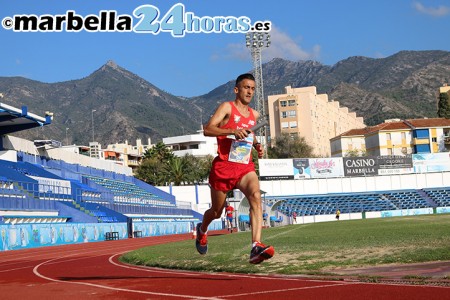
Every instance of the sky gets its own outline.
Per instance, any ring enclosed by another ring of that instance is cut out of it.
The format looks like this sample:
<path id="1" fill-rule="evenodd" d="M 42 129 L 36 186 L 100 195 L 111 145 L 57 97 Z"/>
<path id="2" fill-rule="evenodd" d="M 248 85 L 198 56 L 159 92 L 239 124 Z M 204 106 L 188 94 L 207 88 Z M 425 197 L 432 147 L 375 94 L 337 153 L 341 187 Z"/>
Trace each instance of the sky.
<path id="1" fill-rule="evenodd" d="M 221 27 L 215 32 L 207 28 L 202 32 L 194 31 L 174 36 L 175 26 L 163 21 L 168 12 L 177 17 L 178 25 L 186 25 L 188 19 L 204 20 L 218 26 L 220 17 L 227 25 L 242 20 L 249 20 L 251 25 L 258 21 L 270 22 L 270 35 L 271 45 L 260 52 L 263 64 L 276 57 L 293 61 L 312 60 L 331 66 L 342 60 L 352 56 L 364 56 L 374 58 L 384 58 L 403 50 L 441 50 L 450 51 L 450 0 L 313 0 L 279 0 L 275 1 L 207 0 L 174 1 L 166 0 L 129 1 L 123 0 L 24 0 L 18 1 L 0 0 L 0 77 L 20 76 L 39 81 L 49 83 L 80 79 L 88 76 L 110 60 L 139 76 L 163 90 L 177 96 L 193 97 L 205 94 L 217 87 L 254 68 L 249 48 L 245 46 L 245 31 L 248 27 L 243 26 L 241 32 L 231 32 L 238 27 Z M 69 11 L 85 19 L 90 15 L 99 17 L 102 11 L 114 11 L 123 16 L 122 21 L 128 16 L 133 28 L 148 31 L 139 33 L 134 31 L 89 32 L 86 23 L 79 32 L 71 32 L 64 26 L 60 32 L 45 32 L 46 27 L 36 32 L 23 32 L 11 30 L 7 21 L 19 15 L 34 15 L 42 22 L 44 15 L 53 20 L 59 15 L 67 16 Z M 167 26 L 167 31 L 158 30 L 158 21 Z M 154 12 L 160 12 L 152 22 Z"/>

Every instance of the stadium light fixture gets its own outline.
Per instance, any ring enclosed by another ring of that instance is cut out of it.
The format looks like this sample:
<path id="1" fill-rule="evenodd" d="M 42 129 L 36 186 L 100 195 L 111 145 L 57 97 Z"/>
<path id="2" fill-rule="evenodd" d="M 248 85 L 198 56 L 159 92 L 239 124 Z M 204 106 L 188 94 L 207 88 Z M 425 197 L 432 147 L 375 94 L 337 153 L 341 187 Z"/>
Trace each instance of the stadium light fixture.
<path id="1" fill-rule="evenodd" d="M 262 49 L 270 47 L 270 34 L 267 32 L 248 32 L 246 35 L 246 39 L 245 43 L 247 48 L 249 48 L 251 53 L 254 69 L 254 74 L 256 82 L 256 86 L 254 98 L 255 100 L 255 109 L 259 112 L 262 119 L 267 119 L 266 104 L 264 97 L 263 86 L 262 70 L 261 53 Z M 263 145 L 267 150 L 268 144 L 268 134 L 267 125 L 259 129 L 259 136 L 261 136 L 264 141 L 261 141 Z M 265 151 L 264 157 L 267 158 L 267 151 Z"/>

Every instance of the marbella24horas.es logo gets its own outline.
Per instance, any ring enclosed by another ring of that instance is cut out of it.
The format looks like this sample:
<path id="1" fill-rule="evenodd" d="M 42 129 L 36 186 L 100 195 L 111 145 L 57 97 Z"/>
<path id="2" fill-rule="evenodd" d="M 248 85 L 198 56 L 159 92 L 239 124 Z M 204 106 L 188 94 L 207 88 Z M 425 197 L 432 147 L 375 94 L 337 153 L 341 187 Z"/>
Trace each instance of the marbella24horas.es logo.
<path id="1" fill-rule="evenodd" d="M 163 15 L 157 7 L 153 5 L 143 5 L 139 6 L 133 10 L 132 14 L 120 14 L 114 10 L 102 10 L 97 14 L 91 14 L 84 16 L 78 14 L 73 10 L 68 10 L 65 14 L 55 15 L 48 14 L 38 15 L 31 14 L 27 15 L 23 14 L 19 14 L 12 16 L 7 16 L 2 19 L 2 28 L 16 32 L 79 32 L 83 31 L 92 32 L 131 32 L 156 35 L 162 32 L 170 33 L 174 37 L 184 37 L 186 33 L 223 33 L 269 32 L 271 29 L 271 21 L 260 21 L 252 22 L 249 17 L 243 16 L 238 17 L 230 16 L 197 16 L 192 12 L 187 12 L 183 3 L 178 3 L 174 5 Z"/>

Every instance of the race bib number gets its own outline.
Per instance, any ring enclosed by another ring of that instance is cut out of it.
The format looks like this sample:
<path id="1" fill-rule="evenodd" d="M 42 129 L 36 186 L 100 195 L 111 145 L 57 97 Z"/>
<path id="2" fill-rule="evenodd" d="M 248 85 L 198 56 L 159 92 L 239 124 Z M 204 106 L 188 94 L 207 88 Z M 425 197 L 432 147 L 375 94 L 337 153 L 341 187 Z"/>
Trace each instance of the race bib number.
<path id="1" fill-rule="evenodd" d="M 253 143 L 254 137 L 253 139 L 253 134 L 249 134 L 244 140 L 234 140 L 231 145 L 228 161 L 233 162 L 244 164 L 248 164 L 250 160 Z"/>

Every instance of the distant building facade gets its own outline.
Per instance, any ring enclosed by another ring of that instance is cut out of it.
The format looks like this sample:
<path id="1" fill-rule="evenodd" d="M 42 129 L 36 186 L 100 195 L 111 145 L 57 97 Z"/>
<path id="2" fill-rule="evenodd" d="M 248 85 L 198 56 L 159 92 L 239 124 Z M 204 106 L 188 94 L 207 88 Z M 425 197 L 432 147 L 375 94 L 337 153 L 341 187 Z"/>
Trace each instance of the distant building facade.
<path id="1" fill-rule="evenodd" d="M 450 94 L 450 86 L 447 85 L 449 84 L 444 84 L 441 88 L 440 86 L 439 92 L 441 93 L 445 93 Z"/>
<path id="2" fill-rule="evenodd" d="M 188 154 L 197 157 L 201 158 L 210 155 L 214 157 L 217 156 L 217 138 L 215 137 L 204 136 L 202 129 L 196 134 L 178 136 L 163 138 L 163 143 L 170 148 L 173 152 L 175 156 L 182 157 Z M 265 145 L 264 140 L 259 136 L 257 136 L 257 140 L 264 146 Z"/>
<path id="3" fill-rule="evenodd" d="M 195 134 L 186 135 L 178 136 L 163 138 L 163 143 L 170 148 L 173 152 L 175 156 L 182 157 L 187 154 L 192 155 L 196 157 L 205 157 L 209 155 L 215 157 L 217 154 L 217 139 L 213 137 L 204 136 L 203 132 L 199 130 L 199 133 Z"/>
<path id="4" fill-rule="evenodd" d="M 328 94 L 318 94 L 315 86 L 299 88 L 294 88 L 287 86 L 284 94 L 274 95 L 268 96 L 268 109 L 270 125 L 270 137 L 272 142 L 282 133 L 295 134 L 304 137 L 307 143 L 313 147 L 313 151 L 315 155 L 326 157 L 330 156 L 331 152 L 330 145 L 330 138 L 334 137 L 353 128 L 364 128 L 366 126 L 362 117 L 357 117 L 355 112 L 349 112 L 348 107 L 341 107 L 338 101 L 328 101 Z"/>
<path id="5" fill-rule="evenodd" d="M 399 155 L 401 156 L 409 154 L 446 152 L 450 151 L 450 120 L 443 118 L 420 119 L 398 120 L 400 119 L 387 120 L 383 123 L 375 126 L 353 129 L 330 139 L 331 155 L 333 157 L 347 156 L 351 152 L 361 151 L 371 156 L 392 155 Z"/>
<path id="6" fill-rule="evenodd" d="M 111 144 L 107 145 L 104 150 L 99 142 L 90 142 L 89 147 L 81 146 L 69 146 L 63 147 L 68 149 L 77 153 L 86 155 L 92 158 L 96 158 L 102 160 L 114 161 L 116 164 L 132 168 L 133 173 L 138 167 L 142 161 L 144 155 L 147 150 L 153 146 L 149 137 L 147 144 L 143 144 L 141 139 L 136 139 L 136 145 L 134 146 L 130 144 L 126 141 L 123 143 L 119 143 Z"/>
<path id="7" fill-rule="evenodd" d="M 130 167 L 134 172 L 138 167 L 142 161 L 144 155 L 147 150 L 153 147 L 151 143 L 151 139 L 148 137 L 147 144 L 143 144 L 141 139 L 137 139 L 135 146 L 129 144 L 127 140 L 123 143 L 109 144 L 103 152 L 105 160 L 113 160 L 122 161 L 124 165 Z"/>

